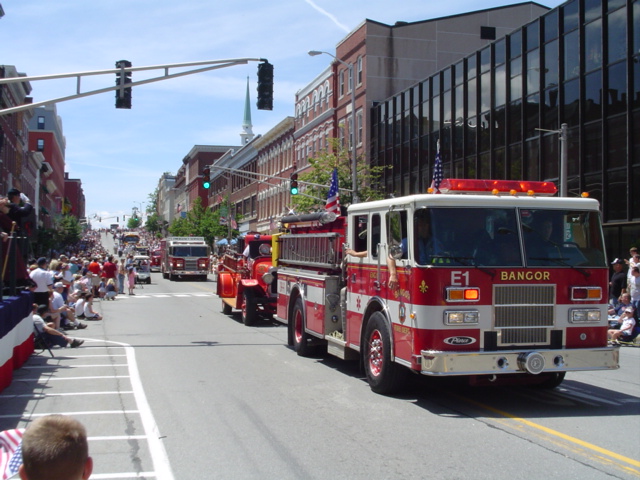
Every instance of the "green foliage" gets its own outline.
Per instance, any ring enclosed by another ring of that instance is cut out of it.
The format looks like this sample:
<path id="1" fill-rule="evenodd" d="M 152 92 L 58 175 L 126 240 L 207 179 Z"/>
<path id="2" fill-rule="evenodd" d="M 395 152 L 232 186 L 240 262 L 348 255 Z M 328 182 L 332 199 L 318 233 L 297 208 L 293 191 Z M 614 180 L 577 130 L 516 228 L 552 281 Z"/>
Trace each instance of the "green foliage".
<path id="1" fill-rule="evenodd" d="M 148 194 L 148 200 L 146 208 L 146 213 L 150 215 L 157 213 L 157 206 L 159 193 L 159 189 L 157 186 L 155 190 L 153 193 Z"/>
<path id="2" fill-rule="evenodd" d="M 169 231 L 172 236 L 203 236 L 209 245 L 213 245 L 216 237 L 227 237 L 229 232 L 227 225 L 222 225 L 220 211 L 213 212 L 212 209 L 204 208 L 201 198 L 197 196 L 185 218 L 176 218 L 169 227 Z M 231 231 L 232 236 L 236 236 L 240 233 L 236 230 Z M 228 201 L 222 204 L 229 208 Z"/>
<path id="3" fill-rule="evenodd" d="M 59 223 L 56 233 L 56 242 L 62 246 L 71 245 L 77 243 L 82 238 L 82 228 L 75 216 L 71 215 L 63 215 Z"/>
<path id="4" fill-rule="evenodd" d="M 144 228 L 149 232 L 156 235 L 161 232 L 162 228 L 162 223 L 160 218 L 155 211 L 149 214 Z"/>
<path id="5" fill-rule="evenodd" d="M 130 216 L 127 222 L 127 228 L 130 229 L 134 229 L 139 227 L 141 223 L 141 218 L 136 215 Z"/>
<path id="6" fill-rule="evenodd" d="M 83 231 L 83 227 L 75 216 L 67 214 L 60 217 L 55 228 L 38 228 L 35 243 L 33 246 L 34 251 L 37 256 L 43 255 L 54 249 L 62 251 L 68 246 L 75 244 L 81 240 Z"/>
<path id="7" fill-rule="evenodd" d="M 333 170 L 337 165 L 340 193 L 340 205 L 345 206 L 352 204 L 352 162 L 349 151 L 340 146 L 335 138 L 331 140 L 332 151 L 328 151 L 308 160 L 310 168 L 299 175 L 299 182 L 301 189 L 299 194 L 290 198 L 296 212 L 301 213 L 312 212 L 323 210 L 325 206 Z M 356 175 L 358 186 L 359 202 L 376 200 L 385 198 L 384 191 L 379 186 L 379 181 L 385 168 L 391 168 L 382 166 L 378 167 L 371 167 L 362 156 L 357 160 Z M 321 187 L 311 184 L 323 185 Z"/>

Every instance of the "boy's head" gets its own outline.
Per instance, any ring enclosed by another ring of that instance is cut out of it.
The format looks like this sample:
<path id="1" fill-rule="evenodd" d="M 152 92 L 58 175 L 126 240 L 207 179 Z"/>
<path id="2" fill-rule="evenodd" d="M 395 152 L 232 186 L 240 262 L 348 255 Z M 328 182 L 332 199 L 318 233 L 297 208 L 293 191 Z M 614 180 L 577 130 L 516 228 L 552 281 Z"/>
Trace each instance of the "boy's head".
<path id="1" fill-rule="evenodd" d="M 24 480 L 75 480 L 88 479 L 92 471 L 93 465 L 92 460 L 88 453 L 88 445 L 86 431 L 83 425 L 73 418 L 62 415 L 49 415 L 35 420 L 26 430 L 23 436 L 22 445 L 23 464 L 20 468 L 20 478 Z"/>

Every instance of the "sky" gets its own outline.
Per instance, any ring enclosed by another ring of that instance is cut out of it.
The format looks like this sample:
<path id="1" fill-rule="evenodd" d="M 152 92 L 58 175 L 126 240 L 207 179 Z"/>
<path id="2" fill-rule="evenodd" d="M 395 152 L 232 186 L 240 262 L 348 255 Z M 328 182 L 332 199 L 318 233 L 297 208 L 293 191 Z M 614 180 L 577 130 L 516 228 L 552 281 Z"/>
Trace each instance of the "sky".
<path id="1" fill-rule="evenodd" d="M 149 195 L 155 191 L 163 172 L 176 173 L 183 159 L 195 145 L 240 145 L 248 77 L 251 99 L 253 133 L 264 134 L 286 117 L 294 115 L 295 93 L 307 85 L 331 63 L 331 57 L 324 55 L 309 57 L 307 51 L 318 50 L 335 53 L 336 44 L 366 19 L 392 25 L 397 21 L 413 22 L 518 3 L 510 0 L 279 0 L 272 2 L 253 0 L 113 0 L 103 1 L 71 0 L 0 0 L 6 16 L 0 18 L 0 64 L 13 65 L 28 76 L 46 75 L 112 69 L 117 60 L 130 60 L 134 67 L 238 58 L 267 58 L 274 66 L 274 107 L 271 112 L 256 109 L 257 62 L 134 87 L 131 110 L 116 109 L 114 91 L 56 104 L 66 140 L 66 170 L 71 178 L 81 179 L 86 199 L 86 213 L 94 228 L 107 226 L 131 214 L 134 207 L 146 210 Z M 38 102 L 76 94 L 76 79 L 31 81 L 33 102 Z M 115 85 L 115 74 L 82 78 L 81 92 Z M 133 81 L 158 76 L 156 72 L 134 72 Z M 546 0 L 537 2 L 552 9 L 564 2 L 558 0 Z"/>

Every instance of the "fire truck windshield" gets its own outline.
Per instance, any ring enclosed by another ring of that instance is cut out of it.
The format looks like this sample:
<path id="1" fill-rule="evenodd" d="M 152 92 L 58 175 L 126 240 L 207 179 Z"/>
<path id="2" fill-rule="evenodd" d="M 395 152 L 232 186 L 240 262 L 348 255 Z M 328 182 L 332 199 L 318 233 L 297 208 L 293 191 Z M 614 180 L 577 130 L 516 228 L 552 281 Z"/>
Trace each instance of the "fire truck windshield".
<path id="1" fill-rule="evenodd" d="M 606 267 L 599 213 L 592 211 L 543 210 L 507 208 L 434 207 L 416 210 L 413 221 L 412 251 L 414 260 L 420 265 L 456 266 L 547 267 L 577 266 L 582 267 Z M 403 239 L 403 249 L 407 243 Z"/>
<path id="2" fill-rule="evenodd" d="M 206 246 L 177 246 L 172 248 L 172 255 L 179 257 L 197 257 L 201 258 L 204 257 L 208 257 L 208 251 Z"/>

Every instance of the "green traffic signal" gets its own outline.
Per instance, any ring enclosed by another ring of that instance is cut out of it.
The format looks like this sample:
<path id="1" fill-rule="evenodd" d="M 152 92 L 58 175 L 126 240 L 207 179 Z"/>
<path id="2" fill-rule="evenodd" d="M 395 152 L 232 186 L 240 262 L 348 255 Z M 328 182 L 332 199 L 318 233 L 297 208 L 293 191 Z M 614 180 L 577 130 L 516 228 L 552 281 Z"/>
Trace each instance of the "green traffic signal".
<path id="1" fill-rule="evenodd" d="M 290 194 L 293 195 L 298 195 L 299 191 L 297 177 L 298 179 L 298 174 L 295 172 L 291 174 L 290 179 Z"/>
<path id="2" fill-rule="evenodd" d="M 209 166 L 205 166 L 203 170 L 202 179 L 202 186 L 204 189 L 208 189 L 211 187 L 210 176 L 210 168 Z"/>

